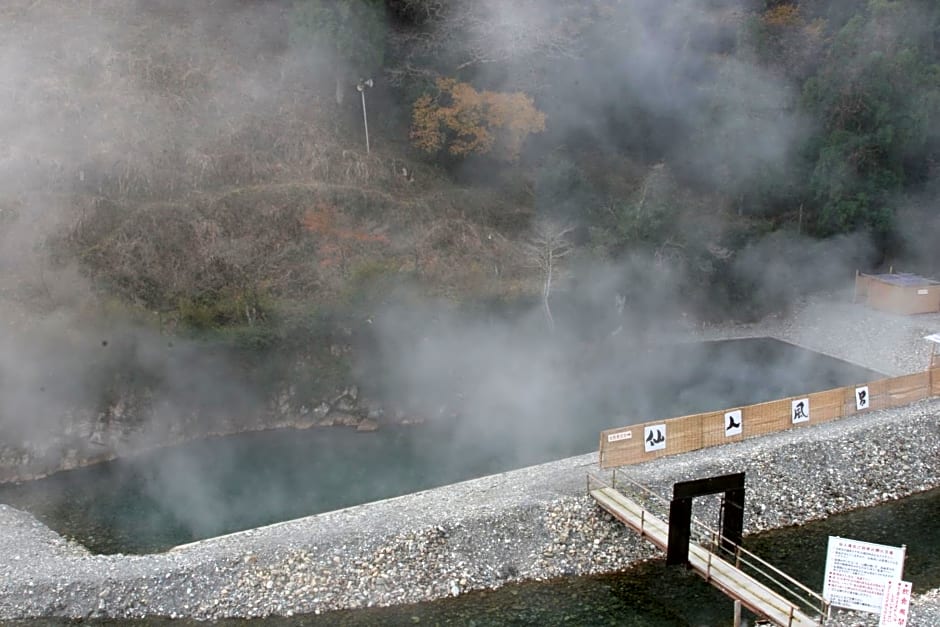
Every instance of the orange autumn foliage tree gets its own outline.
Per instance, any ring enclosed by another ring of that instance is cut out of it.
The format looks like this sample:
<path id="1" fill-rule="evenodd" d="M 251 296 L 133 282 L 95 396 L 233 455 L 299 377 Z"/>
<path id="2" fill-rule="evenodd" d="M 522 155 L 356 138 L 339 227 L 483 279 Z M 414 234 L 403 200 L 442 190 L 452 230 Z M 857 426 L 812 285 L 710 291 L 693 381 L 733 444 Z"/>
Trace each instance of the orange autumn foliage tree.
<path id="1" fill-rule="evenodd" d="M 414 146 L 428 153 L 436 153 L 444 149 L 452 156 L 489 155 L 502 160 L 512 161 L 518 158 L 524 141 L 528 135 L 545 130 L 546 115 L 536 108 L 532 98 L 521 92 L 504 93 L 488 91 L 478 91 L 468 84 L 447 78 L 437 79 L 437 95 L 422 95 L 413 105 L 411 139 Z"/>
<path id="2" fill-rule="evenodd" d="M 801 25 L 803 21 L 798 6 L 791 4 L 782 4 L 771 8 L 764 12 L 762 19 L 763 23 L 767 26 L 774 27 L 791 27 Z"/>
<path id="3" fill-rule="evenodd" d="M 334 206 L 326 203 L 318 203 L 314 208 L 306 211 L 303 218 L 303 226 L 318 239 L 318 264 L 323 269 L 338 267 L 342 273 L 346 273 L 349 260 L 360 252 L 365 252 L 373 244 L 388 244 L 388 238 L 382 233 L 352 227 L 344 216 L 338 212 Z"/>
<path id="4" fill-rule="evenodd" d="M 798 6 L 793 4 L 780 4 L 762 13 L 761 20 L 762 25 L 771 32 L 782 32 L 788 30 L 798 31 L 802 30 L 802 34 L 805 40 L 804 45 L 811 45 L 815 47 L 816 43 L 822 38 L 825 28 L 825 21 L 821 19 L 816 19 L 808 23 L 803 17 Z"/>

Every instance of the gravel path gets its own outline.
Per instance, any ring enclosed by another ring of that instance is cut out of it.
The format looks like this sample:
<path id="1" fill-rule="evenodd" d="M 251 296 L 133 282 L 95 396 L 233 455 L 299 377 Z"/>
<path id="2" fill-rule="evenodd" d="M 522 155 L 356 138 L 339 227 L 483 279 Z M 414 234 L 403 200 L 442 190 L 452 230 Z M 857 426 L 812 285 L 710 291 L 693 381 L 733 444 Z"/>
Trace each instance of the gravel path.
<path id="1" fill-rule="evenodd" d="M 596 453 L 466 482 L 447 487 L 208 540 L 149 556 L 95 556 L 65 540 L 24 513 L 0 504 L 0 620 L 46 616 L 130 618 L 150 615 L 206 619 L 295 614 L 423 601 L 518 581 L 616 571 L 658 553 L 595 506 L 585 491 L 586 472 L 596 469 Z M 630 468 L 627 474 L 665 497 L 675 481 L 728 472 L 747 472 L 746 533 L 805 522 L 940 486 L 940 399 L 654 461 Z M 839 302 L 823 301 L 808 304 L 788 320 L 772 320 L 756 325 L 695 330 L 694 335 L 712 338 L 770 335 L 892 375 L 924 369 L 930 353 L 921 336 L 940 328 L 940 316 L 895 317 Z M 940 590 L 917 595 L 911 625 L 940 625 Z M 832 625 L 874 625 L 867 616 L 842 614 Z"/>

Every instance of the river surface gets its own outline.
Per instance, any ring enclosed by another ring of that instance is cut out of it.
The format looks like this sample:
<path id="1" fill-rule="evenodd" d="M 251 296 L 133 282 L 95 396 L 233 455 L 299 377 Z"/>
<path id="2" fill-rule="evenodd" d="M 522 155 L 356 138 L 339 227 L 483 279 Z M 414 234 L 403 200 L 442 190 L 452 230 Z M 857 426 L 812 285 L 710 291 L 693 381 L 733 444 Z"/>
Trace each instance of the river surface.
<path id="1" fill-rule="evenodd" d="M 270 627 L 462 626 L 492 627 L 568 625 L 582 627 L 642 626 L 657 627 L 719 626 L 731 624 L 732 603 L 697 576 L 682 568 L 666 567 L 662 559 L 646 563 L 617 574 L 510 585 L 495 591 L 473 593 L 434 602 L 388 608 L 333 612 L 327 614 L 250 620 L 227 620 L 210 623 L 220 627 Z M 940 586 L 940 537 L 935 522 L 940 519 L 940 488 L 873 508 L 841 514 L 803 526 L 780 529 L 745 538 L 743 545 L 817 591 L 821 590 L 828 537 L 832 535 L 897 546 L 907 545 L 904 579 L 912 582 L 915 594 Z M 90 625 L 109 625 L 203 627 L 202 622 L 151 619 L 135 621 L 84 621 Z M 66 624 L 62 619 L 12 623 L 22 627 L 51 627 Z"/>
<path id="2" fill-rule="evenodd" d="M 54 475 L 42 480 L 0 486 L 0 502 L 31 512 L 51 528 L 99 553 L 142 553 L 160 551 L 186 542 L 391 497 L 596 450 L 600 430 L 648 420 L 721 409 L 874 380 L 881 375 L 851 364 L 768 338 L 711 342 L 655 349 L 656 360 L 630 359 L 635 366 L 615 390 L 591 388 L 597 402 L 590 408 L 565 416 L 564 423 L 548 415 L 535 429 L 472 430 L 459 420 L 408 427 L 388 427 L 367 434 L 341 427 L 273 431 L 204 440 Z"/>

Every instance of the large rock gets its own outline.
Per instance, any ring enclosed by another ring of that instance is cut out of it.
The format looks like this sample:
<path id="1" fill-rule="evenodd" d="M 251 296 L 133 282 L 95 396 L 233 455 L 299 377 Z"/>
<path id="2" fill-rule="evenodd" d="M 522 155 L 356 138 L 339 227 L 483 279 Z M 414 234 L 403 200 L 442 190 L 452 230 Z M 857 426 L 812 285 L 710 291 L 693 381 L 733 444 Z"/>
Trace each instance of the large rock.
<path id="1" fill-rule="evenodd" d="M 379 428 L 379 424 L 375 421 L 367 418 L 362 420 L 357 427 L 357 431 L 369 432 L 377 430 Z"/>
<path id="2" fill-rule="evenodd" d="M 353 414 L 342 412 L 337 412 L 330 415 L 333 420 L 335 425 L 348 426 L 358 426 L 362 419 L 358 416 Z"/>

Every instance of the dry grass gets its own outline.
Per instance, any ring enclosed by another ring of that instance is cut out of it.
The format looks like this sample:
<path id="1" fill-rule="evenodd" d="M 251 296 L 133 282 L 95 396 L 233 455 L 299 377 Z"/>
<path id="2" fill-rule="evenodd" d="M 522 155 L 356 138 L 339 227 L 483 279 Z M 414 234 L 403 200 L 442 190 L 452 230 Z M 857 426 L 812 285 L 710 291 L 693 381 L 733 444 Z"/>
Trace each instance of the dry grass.
<path id="1" fill-rule="evenodd" d="M 6 123 L 24 131 L 10 141 L 6 160 L 0 160 L 0 176 L 68 199 L 50 247 L 63 267 L 74 258 L 96 287 L 152 310 L 178 311 L 182 302 L 227 299 L 240 303 L 287 297 L 324 299 L 339 298 L 352 274 L 378 271 L 416 277 L 434 292 L 493 291 L 524 277 L 511 238 L 531 217 L 497 196 L 455 188 L 435 167 L 403 157 L 401 149 L 379 142 L 370 154 L 348 141 L 331 100 L 333 94 L 291 61 L 273 12 L 247 31 L 227 19 L 237 11 L 190 3 L 137 3 L 119 0 L 13 0 L 0 6 L 0 34 L 23 44 L 0 79 L 0 103 L 5 104 Z M 341 265 L 328 263 L 336 242 L 303 229 L 303 215 L 324 202 L 336 208 L 348 231 L 382 232 L 383 245 L 346 247 Z M 250 310 L 240 322 L 253 322 Z"/>

